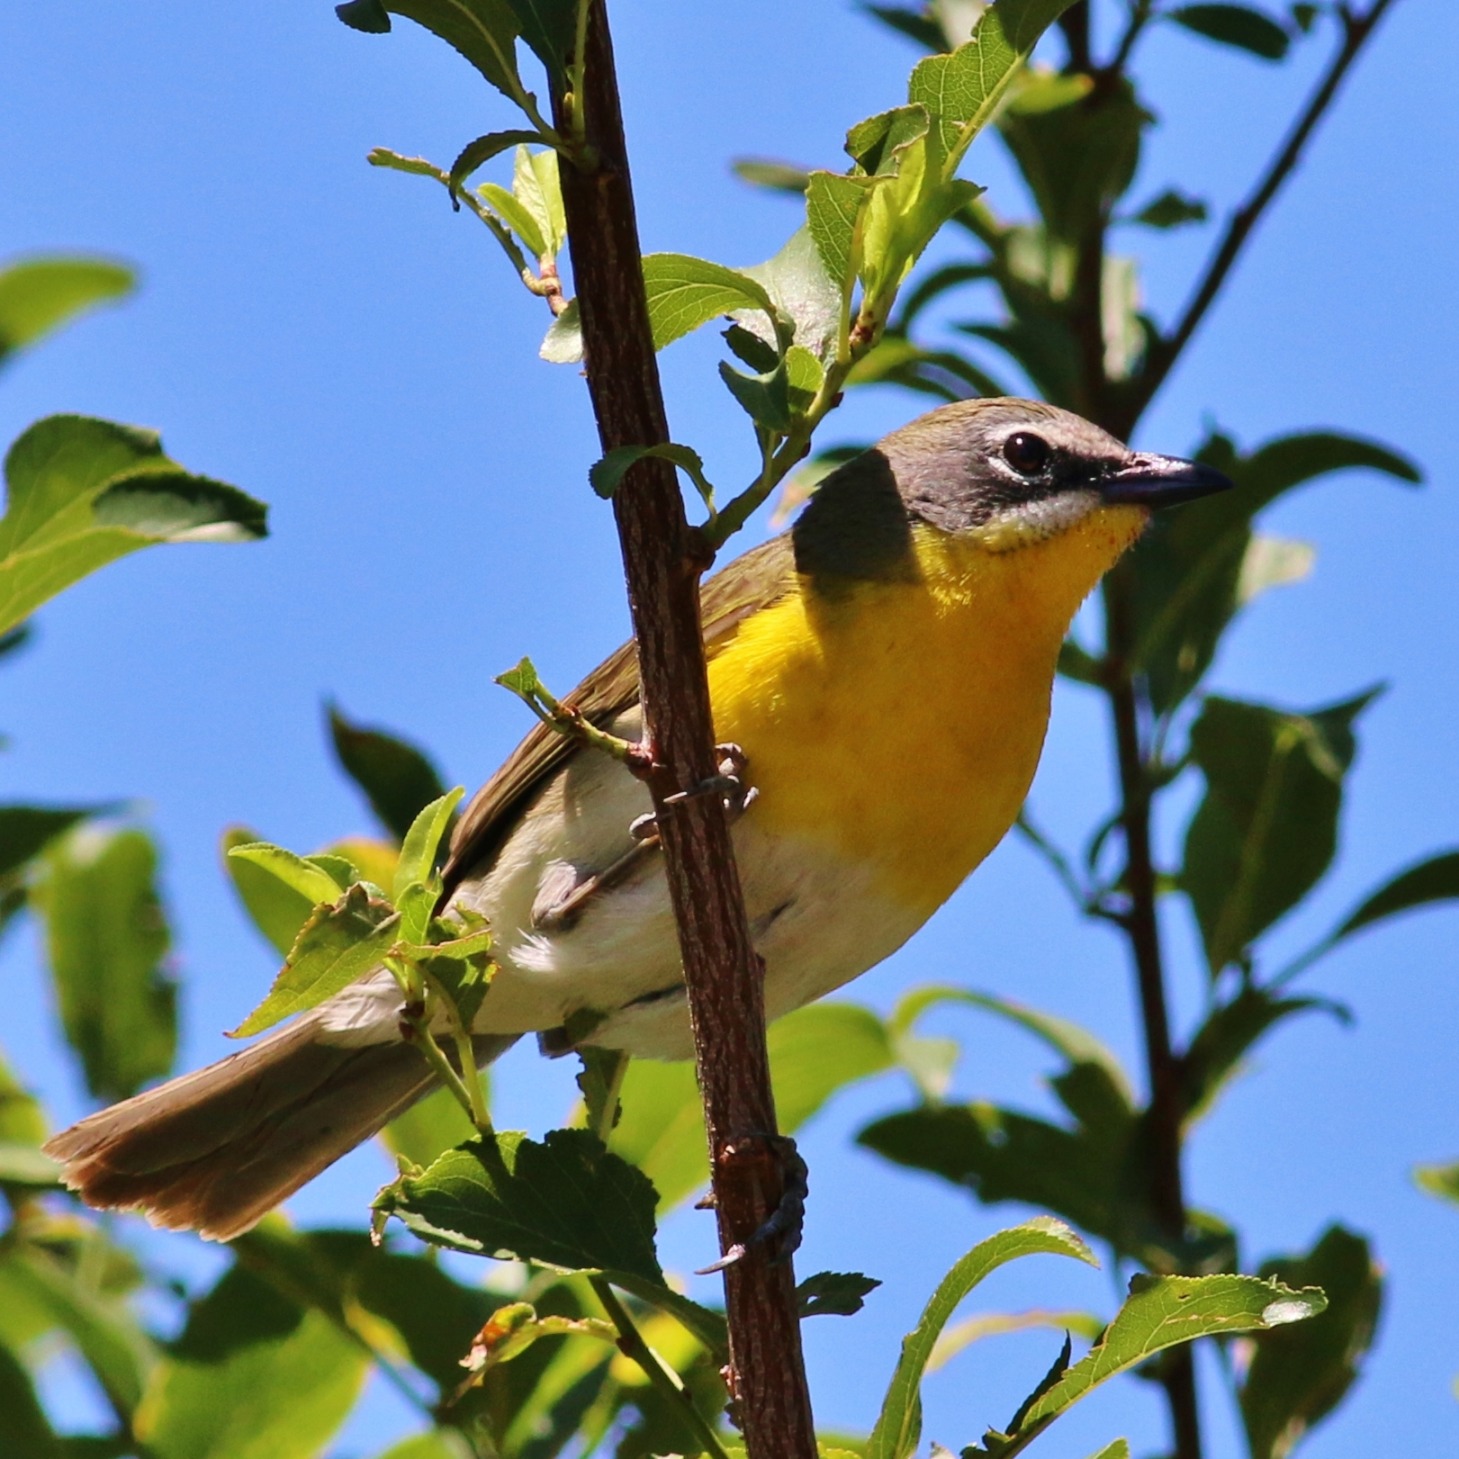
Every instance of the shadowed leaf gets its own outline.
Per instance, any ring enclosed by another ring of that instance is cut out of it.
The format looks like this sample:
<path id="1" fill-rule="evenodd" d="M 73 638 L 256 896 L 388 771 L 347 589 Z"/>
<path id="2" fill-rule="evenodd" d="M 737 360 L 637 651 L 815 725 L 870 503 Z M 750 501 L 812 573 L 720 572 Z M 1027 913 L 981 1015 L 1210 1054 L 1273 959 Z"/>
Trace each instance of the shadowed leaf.
<path id="1" fill-rule="evenodd" d="M 98 1098 L 120 1100 L 170 1069 L 176 1048 L 176 985 L 163 969 L 170 937 L 155 883 L 157 853 L 150 838 L 138 829 L 111 830 L 83 827 L 50 847 L 34 898 L 45 926 L 47 950 L 62 1023 L 68 1042 L 80 1057 L 89 1091 Z"/>
<path id="2" fill-rule="evenodd" d="M 1327 1309 L 1310 1321 L 1255 1336 L 1254 1353 L 1240 1389 L 1240 1406 L 1253 1459 L 1284 1459 L 1304 1436 L 1339 1404 L 1354 1382 L 1373 1340 L 1383 1295 L 1381 1273 L 1364 1238 L 1335 1225 L 1305 1255 L 1274 1258 L 1261 1266 L 1261 1275 L 1292 1286 L 1320 1287 L 1327 1299 Z"/>

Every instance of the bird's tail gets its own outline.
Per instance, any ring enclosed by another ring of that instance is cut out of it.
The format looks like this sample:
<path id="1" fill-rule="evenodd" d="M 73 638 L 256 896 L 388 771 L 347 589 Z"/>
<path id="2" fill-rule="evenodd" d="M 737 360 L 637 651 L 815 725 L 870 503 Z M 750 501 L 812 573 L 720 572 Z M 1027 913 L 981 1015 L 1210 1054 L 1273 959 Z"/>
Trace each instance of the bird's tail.
<path id="1" fill-rule="evenodd" d="M 142 1210 L 154 1226 L 193 1230 L 210 1239 L 228 1240 L 250 1229 L 262 1216 L 429 1091 L 436 1079 L 420 1051 L 400 1042 L 347 1048 L 320 1041 L 318 1018 L 308 1015 L 236 1054 L 87 1117 L 49 1140 L 44 1150 L 62 1164 L 65 1183 L 93 1207 Z M 514 1040 L 507 1037 L 475 1040 L 479 1063 L 490 1062 Z"/>

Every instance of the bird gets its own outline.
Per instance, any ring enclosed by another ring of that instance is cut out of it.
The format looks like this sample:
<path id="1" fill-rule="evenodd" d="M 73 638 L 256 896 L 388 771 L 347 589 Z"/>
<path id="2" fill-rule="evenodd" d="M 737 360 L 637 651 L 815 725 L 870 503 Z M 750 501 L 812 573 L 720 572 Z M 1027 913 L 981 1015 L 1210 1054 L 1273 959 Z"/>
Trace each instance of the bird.
<path id="1" fill-rule="evenodd" d="M 920 928 L 997 845 L 1016 819 L 1041 757 L 1059 649 L 1084 598 L 1139 536 L 1153 511 L 1230 486 L 1224 475 L 1201 463 L 1134 450 L 1080 416 L 1033 400 L 980 398 L 937 407 L 826 476 L 789 529 L 743 554 L 701 585 L 701 615 L 716 739 L 733 748 L 743 788 L 730 825 L 770 1020 L 835 990 L 886 958 Z M 446 908 L 488 919 L 496 971 L 473 1025 L 475 1057 L 484 1065 L 526 1033 L 558 1052 L 573 1046 L 565 1026 L 590 1027 L 578 1042 L 641 1057 L 687 1059 L 692 1046 L 675 926 L 660 854 L 641 831 L 649 793 L 621 762 L 539 724 L 464 809 L 443 867 Z M 433 1088 L 437 1075 L 402 1035 L 400 987 L 382 968 L 240 1052 L 84 1118 L 46 1144 L 70 1188 L 96 1208 L 140 1209 L 154 1225 L 230 1240 Z M 632 741 L 643 729 L 633 644 L 614 652 L 567 698 L 590 722 Z"/>

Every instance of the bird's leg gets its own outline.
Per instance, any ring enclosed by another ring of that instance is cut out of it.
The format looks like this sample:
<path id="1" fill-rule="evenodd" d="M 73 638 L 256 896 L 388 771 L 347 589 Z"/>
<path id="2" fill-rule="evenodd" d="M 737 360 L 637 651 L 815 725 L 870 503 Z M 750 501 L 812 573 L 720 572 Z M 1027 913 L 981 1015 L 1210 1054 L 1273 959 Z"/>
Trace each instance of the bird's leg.
<path id="1" fill-rule="evenodd" d="M 696 1273 L 702 1275 L 714 1273 L 740 1261 L 753 1249 L 774 1244 L 770 1262 L 777 1264 L 788 1260 L 801 1244 L 808 1187 L 808 1168 L 791 1137 L 758 1135 L 756 1139 L 768 1147 L 780 1165 L 782 1194 L 776 1207 L 745 1243 L 736 1243 L 716 1262 Z M 700 1209 L 711 1209 L 715 1203 L 712 1193 L 699 1202 Z"/>
<path id="2" fill-rule="evenodd" d="M 748 759 L 742 747 L 732 741 L 715 746 L 717 773 L 688 790 L 675 793 L 665 798 L 665 805 L 674 805 L 708 794 L 720 794 L 732 820 L 742 813 L 757 799 L 758 792 L 756 788 L 745 783 L 744 772 L 748 765 Z"/>
<path id="3" fill-rule="evenodd" d="M 532 909 L 532 926 L 538 931 L 561 931 L 573 925 L 593 898 L 619 884 L 660 844 L 656 830 L 636 840 L 631 847 L 602 871 L 578 879 L 569 866 L 562 869 L 569 884 L 565 889 L 559 886 L 552 875 L 545 880 Z"/>
<path id="4" fill-rule="evenodd" d="M 544 883 L 533 906 L 532 922 L 535 930 L 560 931 L 573 925 L 594 897 L 620 883 L 661 843 L 657 817 L 652 811 L 633 820 L 628 829 L 634 845 L 602 871 L 579 878 L 572 868 L 562 867 Z M 742 775 L 748 763 L 743 749 L 734 743 L 715 746 L 717 773 L 691 789 L 665 798 L 666 807 L 706 794 L 720 794 L 732 820 L 742 813 L 757 799 L 756 787 L 746 785 Z"/>

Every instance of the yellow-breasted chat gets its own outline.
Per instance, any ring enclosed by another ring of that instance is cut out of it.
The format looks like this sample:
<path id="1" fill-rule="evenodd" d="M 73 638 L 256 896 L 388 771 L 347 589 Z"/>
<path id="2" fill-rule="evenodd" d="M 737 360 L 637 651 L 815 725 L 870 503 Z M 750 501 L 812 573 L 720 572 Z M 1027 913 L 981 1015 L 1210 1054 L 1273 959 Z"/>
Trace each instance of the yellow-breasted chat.
<path id="1" fill-rule="evenodd" d="M 1031 783 L 1044 739 L 1058 650 L 1079 604 L 1140 533 L 1151 511 L 1229 486 L 1219 472 L 1179 459 L 1133 451 L 1082 418 L 1033 401 L 985 399 L 944 406 L 910 423 L 827 477 L 788 532 L 739 557 L 703 585 L 702 615 L 716 738 L 735 747 L 739 780 L 732 831 L 756 947 L 764 961 L 766 1014 L 773 1019 L 844 984 L 892 953 L 932 915 L 1010 829 Z M 585 1042 L 646 1057 L 685 1058 L 692 1053 L 674 923 L 656 844 L 641 834 L 648 793 L 621 763 L 539 725 L 472 801 L 458 825 L 444 874 L 450 903 L 490 920 L 497 970 L 473 1027 L 482 1063 L 528 1032 L 562 1049 L 565 1025 L 590 1026 Z M 85 1119 L 47 1144 L 74 1189 L 93 1205 L 142 1209 L 154 1223 L 229 1239 L 434 1087 L 434 1075 L 419 1051 L 402 1042 L 399 985 L 383 968 L 241 1052 Z M 635 658 L 627 644 L 587 677 L 570 699 L 594 723 L 631 740 L 641 728 Z"/>

